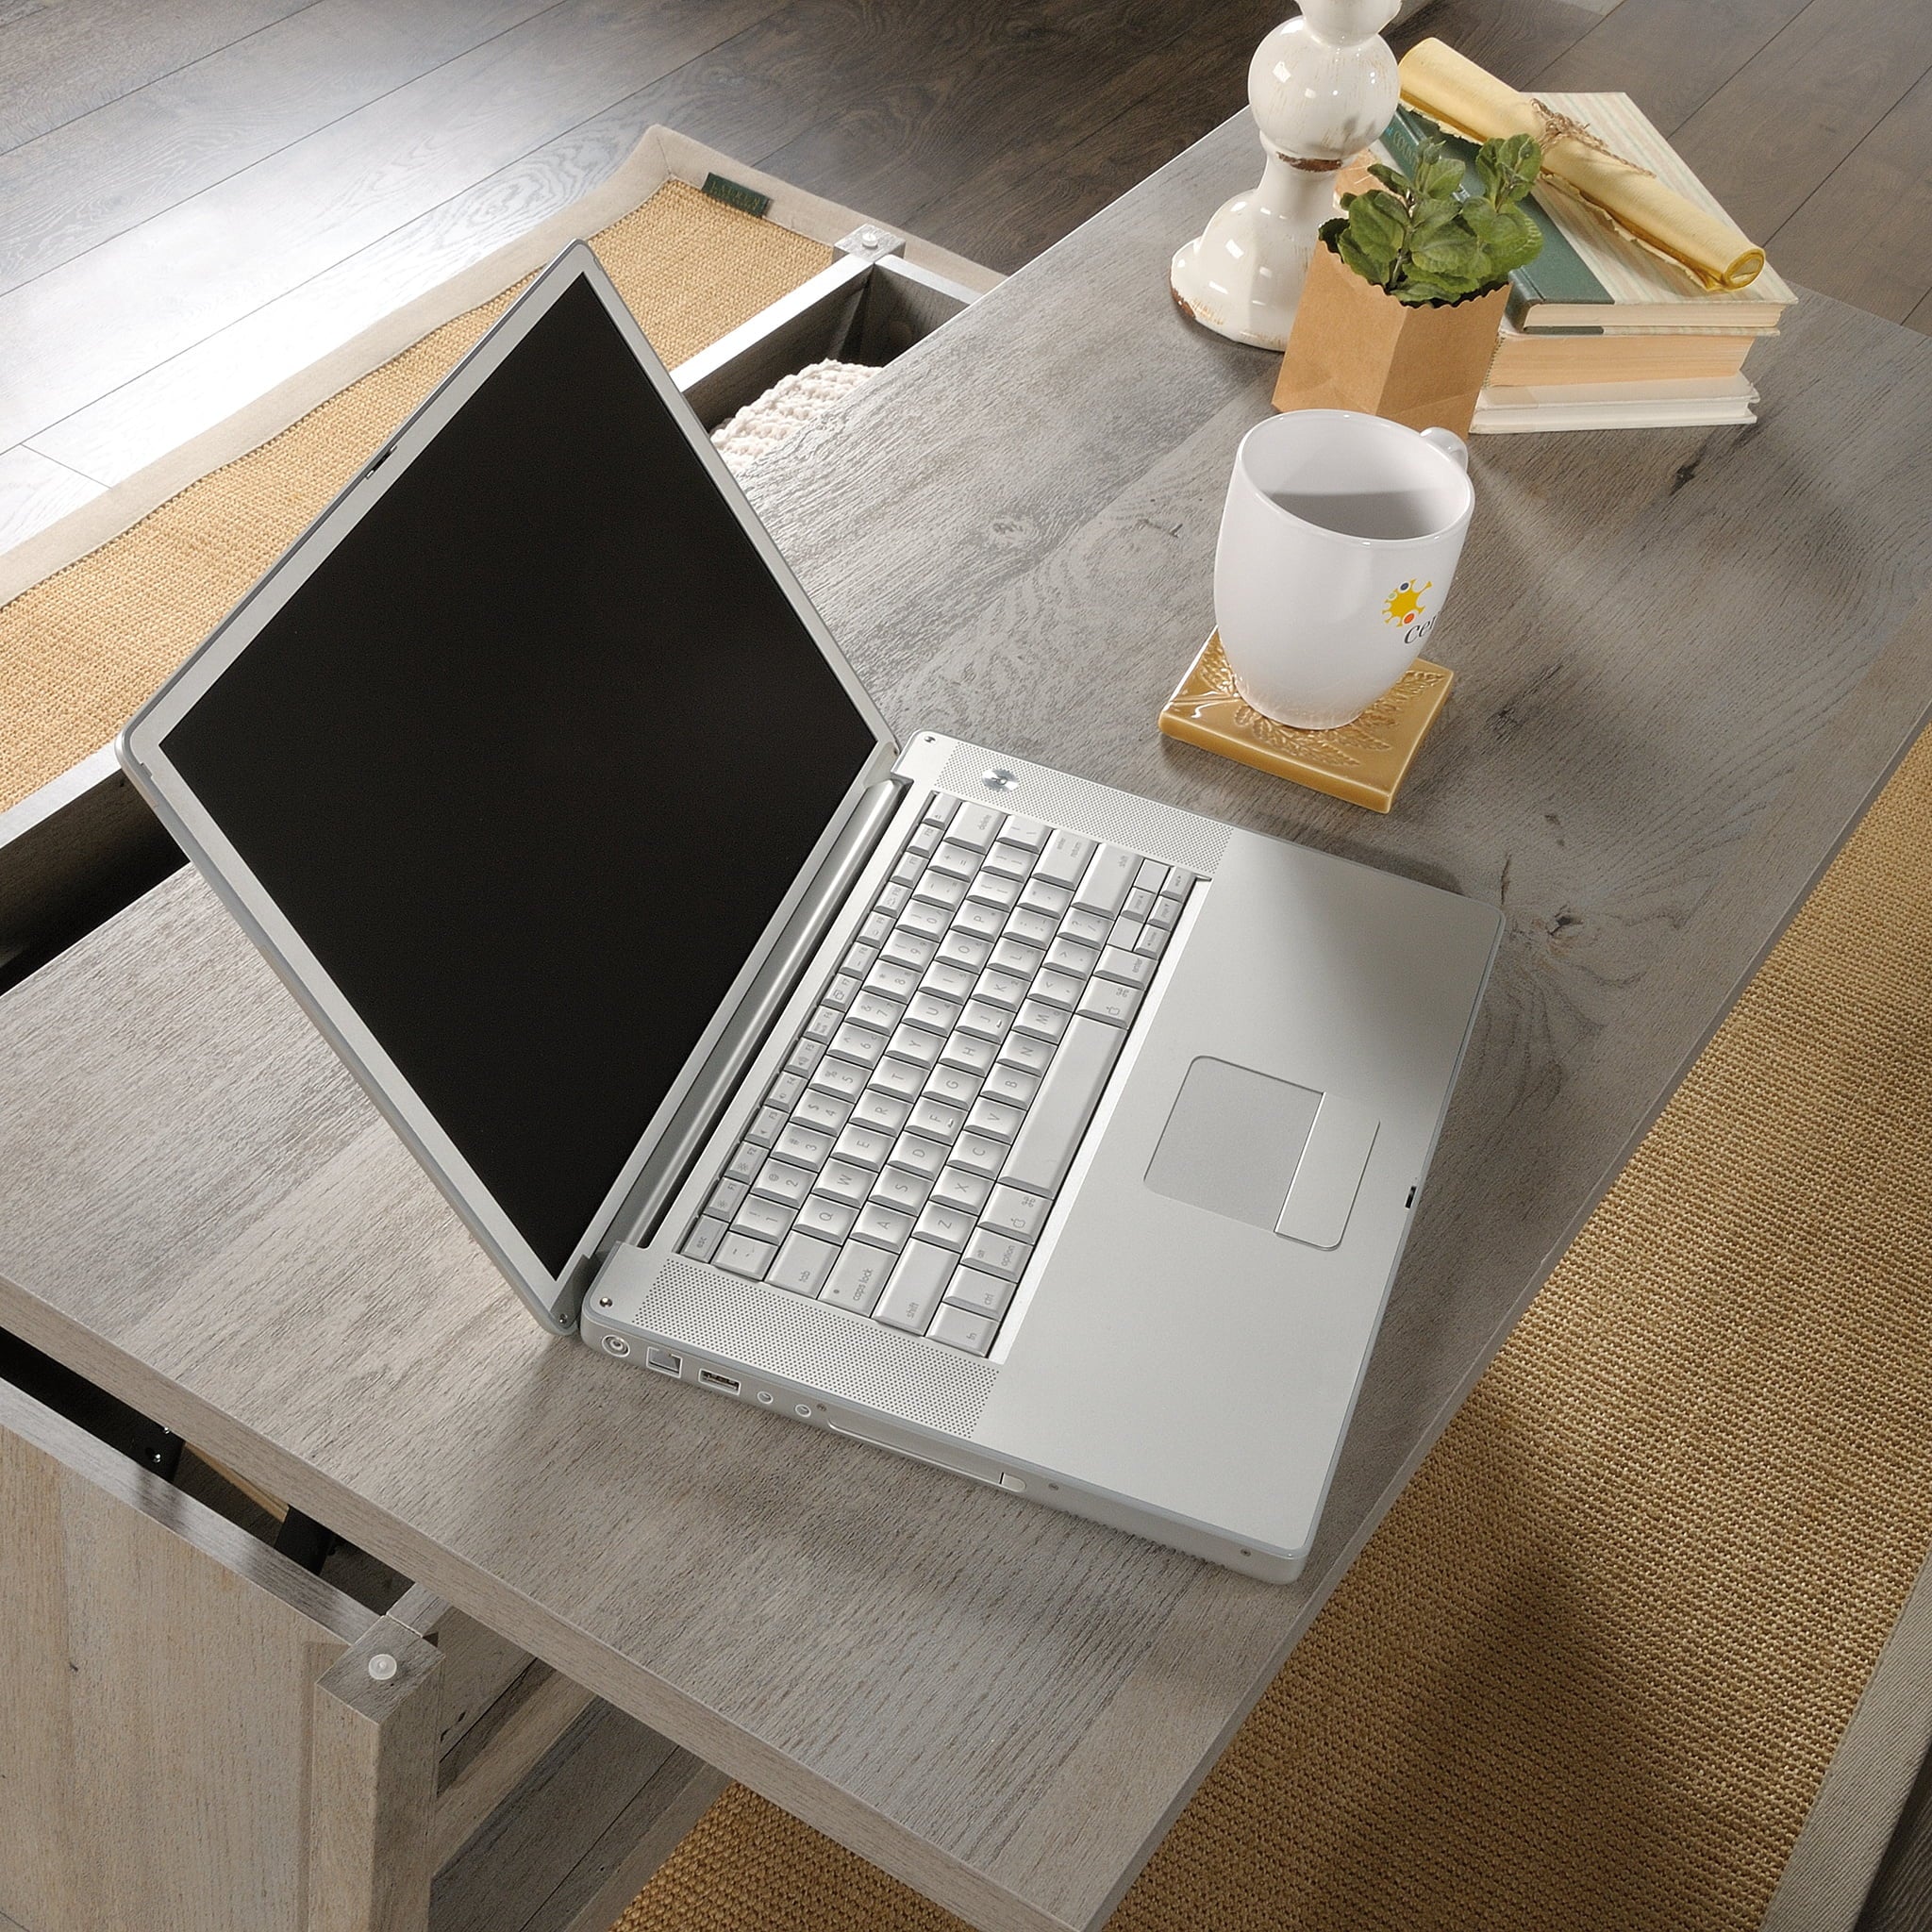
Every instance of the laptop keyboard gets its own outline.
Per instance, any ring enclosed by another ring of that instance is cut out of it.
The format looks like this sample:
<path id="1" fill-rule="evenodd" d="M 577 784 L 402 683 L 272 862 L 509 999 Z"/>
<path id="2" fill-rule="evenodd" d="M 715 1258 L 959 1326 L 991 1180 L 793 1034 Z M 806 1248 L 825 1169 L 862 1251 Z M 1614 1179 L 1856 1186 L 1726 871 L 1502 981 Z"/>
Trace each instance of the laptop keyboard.
<path id="1" fill-rule="evenodd" d="M 1195 875 L 1124 848 L 940 792 L 916 826 L 680 1248 L 686 1257 L 977 1356 L 989 1352 L 1148 985 L 1183 909 Z"/>

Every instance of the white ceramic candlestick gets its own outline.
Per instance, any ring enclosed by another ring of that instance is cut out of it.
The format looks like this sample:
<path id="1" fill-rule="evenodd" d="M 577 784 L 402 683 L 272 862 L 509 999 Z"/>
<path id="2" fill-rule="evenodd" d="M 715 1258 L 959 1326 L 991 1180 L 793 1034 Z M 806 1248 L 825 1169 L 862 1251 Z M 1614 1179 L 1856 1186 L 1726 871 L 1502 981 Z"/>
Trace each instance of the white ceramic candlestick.
<path id="1" fill-rule="evenodd" d="M 1303 0 L 1302 13 L 1274 28 L 1258 45 L 1249 69 L 1249 98 L 1267 159 L 1258 188 L 1224 202 L 1202 234 L 1174 256 L 1170 282 L 1175 301 L 1192 319 L 1234 340 L 1280 352 L 1286 345 L 1318 229 L 1333 213 L 1333 176 L 1340 166 L 1382 133 L 1395 113 L 1399 89 L 1395 58 L 1378 31 L 1399 12 L 1398 0 Z"/>

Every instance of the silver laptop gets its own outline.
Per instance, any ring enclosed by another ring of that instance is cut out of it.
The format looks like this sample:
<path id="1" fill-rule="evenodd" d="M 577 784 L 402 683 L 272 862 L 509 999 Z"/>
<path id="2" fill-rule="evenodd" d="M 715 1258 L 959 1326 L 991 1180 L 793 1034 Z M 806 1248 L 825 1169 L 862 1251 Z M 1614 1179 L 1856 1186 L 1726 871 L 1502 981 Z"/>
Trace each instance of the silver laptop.
<path id="1" fill-rule="evenodd" d="M 1294 1577 L 1309 1546 L 1500 932 L 1492 908 L 927 731 L 897 743 L 588 247 L 558 258 L 125 729 L 118 748 L 131 776 L 542 1324 L 636 1371 L 777 1419 L 829 1430 L 1277 1581 Z M 854 1446 L 855 1481 L 890 1476 Z"/>

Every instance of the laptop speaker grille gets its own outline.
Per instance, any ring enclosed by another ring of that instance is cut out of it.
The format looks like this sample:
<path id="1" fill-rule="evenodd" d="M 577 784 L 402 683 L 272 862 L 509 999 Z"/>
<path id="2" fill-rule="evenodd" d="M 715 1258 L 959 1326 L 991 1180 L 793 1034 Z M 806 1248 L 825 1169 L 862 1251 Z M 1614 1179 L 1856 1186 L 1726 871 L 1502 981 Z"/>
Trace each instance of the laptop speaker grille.
<path id="1" fill-rule="evenodd" d="M 694 1349 L 714 1351 L 728 1361 L 966 1439 L 976 1424 L 999 1373 L 995 1365 L 727 1274 L 674 1257 L 666 1261 L 642 1299 L 636 1318 L 641 1325 Z"/>
<path id="2" fill-rule="evenodd" d="M 1228 826 L 1174 808 L 963 742 L 950 755 L 938 783 L 963 797 L 991 802 L 1007 810 L 1074 828 L 1211 877 L 1224 855 L 1230 833 Z M 990 769 L 1009 772 L 1018 782 L 1010 790 L 993 791 L 983 782 Z"/>

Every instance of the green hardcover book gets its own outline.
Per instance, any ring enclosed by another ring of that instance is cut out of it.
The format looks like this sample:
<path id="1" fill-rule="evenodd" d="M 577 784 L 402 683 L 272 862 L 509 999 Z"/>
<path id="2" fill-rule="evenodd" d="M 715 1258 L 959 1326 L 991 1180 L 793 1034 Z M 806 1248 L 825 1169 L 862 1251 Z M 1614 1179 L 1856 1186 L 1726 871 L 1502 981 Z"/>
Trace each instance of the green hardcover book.
<path id="1" fill-rule="evenodd" d="M 1558 225 L 1532 193 L 1523 207 L 1542 236 L 1542 247 L 1533 260 L 1510 274 L 1511 292 L 1507 311 L 1511 322 L 1522 327 L 1524 315 L 1539 304 L 1610 305 L 1615 299 L 1592 273 Z M 1479 193 L 1481 185 L 1474 164 L 1476 144 L 1446 131 L 1414 108 L 1402 106 L 1381 140 L 1392 158 L 1405 172 L 1412 170 L 1420 140 L 1440 133 L 1465 163 L 1465 182 L 1470 193 Z M 1600 334 L 1602 329 L 1585 325 L 1567 327 L 1563 333 Z"/>

